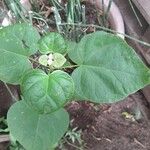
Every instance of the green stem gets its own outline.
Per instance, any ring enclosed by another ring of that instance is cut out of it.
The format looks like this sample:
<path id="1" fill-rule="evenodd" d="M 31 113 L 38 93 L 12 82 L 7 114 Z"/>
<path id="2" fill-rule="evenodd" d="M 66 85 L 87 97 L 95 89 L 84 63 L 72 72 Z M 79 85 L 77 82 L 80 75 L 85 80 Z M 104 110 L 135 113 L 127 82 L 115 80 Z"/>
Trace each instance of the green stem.
<path id="1" fill-rule="evenodd" d="M 60 26 L 59 26 L 61 23 L 61 17 L 59 11 L 55 5 L 54 5 L 53 9 L 54 15 L 56 22 L 57 29 L 60 34 L 61 32 L 62 31 Z M 53 0 L 52 2 L 54 3 Z"/>
<path id="2" fill-rule="evenodd" d="M 56 7 L 58 6 L 60 9 L 64 10 L 65 12 L 65 8 L 56 0 L 55 1 L 51 0 L 54 6 Z M 56 5 L 57 5 L 57 6 L 56 6 Z"/>
<path id="3" fill-rule="evenodd" d="M 102 24 L 104 27 L 105 23 L 105 13 L 104 4 L 104 0 L 102 0 L 102 11 L 104 15 L 102 15 Z"/>
<path id="4" fill-rule="evenodd" d="M 62 69 L 66 69 L 70 68 L 79 67 L 79 65 L 69 65 L 71 66 L 66 66 L 59 68 Z"/>
<path id="5" fill-rule="evenodd" d="M 65 138 L 64 137 L 64 141 L 69 145 L 77 149 L 78 150 L 83 150 L 83 148 L 81 148 L 71 143 Z"/>
<path id="6" fill-rule="evenodd" d="M 105 17 L 105 25 L 104 23 L 105 27 L 107 25 L 108 17 L 109 12 L 112 4 L 113 0 L 109 0 L 109 3 L 106 11 L 104 15 Z"/>
<path id="7" fill-rule="evenodd" d="M 82 5 L 82 23 L 85 24 L 86 23 L 85 12 L 85 5 Z"/>
<path id="8" fill-rule="evenodd" d="M 57 69 L 65 69 L 70 68 L 79 67 L 79 65 L 71 65 L 69 66 L 65 66 Z M 46 66 L 45 66 L 41 64 L 37 61 L 32 58 L 30 58 L 28 59 L 36 63 L 37 63 L 46 68 L 50 69 L 50 67 Z"/>
<path id="9" fill-rule="evenodd" d="M 48 69 L 51 69 L 47 66 L 45 66 L 39 63 L 39 62 L 32 58 L 29 58 L 29 60 L 34 62 Z"/>
<path id="10" fill-rule="evenodd" d="M 135 10 L 131 1 L 132 0 L 128 0 L 132 10 L 133 10 L 133 12 L 140 26 L 142 27 L 142 24 Z"/>
<path id="11" fill-rule="evenodd" d="M 30 12 L 29 11 L 29 16 L 30 24 L 33 25 L 32 17 L 32 13 Z"/>
<path id="12" fill-rule="evenodd" d="M 16 98 L 11 91 L 11 90 L 5 82 L 3 82 L 5 86 L 12 98 L 15 103 L 17 100 Z"/>
<path id="13" fill-rule="evenodd" d="M 30 10 L 30 14 L 32 14 L 32 18 L 42 21 L 46 24 L 47 27 L 49 25 L 47 23 L 41 15 L 35 12 L 31 11 Z"/>

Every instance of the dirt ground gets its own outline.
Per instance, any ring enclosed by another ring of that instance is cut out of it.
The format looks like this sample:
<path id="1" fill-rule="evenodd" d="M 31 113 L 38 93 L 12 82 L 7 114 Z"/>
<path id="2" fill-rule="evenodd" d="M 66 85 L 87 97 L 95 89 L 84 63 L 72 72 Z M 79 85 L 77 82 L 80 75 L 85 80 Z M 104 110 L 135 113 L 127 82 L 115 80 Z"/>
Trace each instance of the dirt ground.
<path id="1" fill-rule="evenodd" d="M 83 141 L 83 147 L 77 142 L 74 144 L 70 142 L 71 144 L 65 143 L 65 150 L 150 150 L 150 141 L 149 143 L 150 135 L 150 127 L 149 129 L 150 124 L 148 116 L 149 114 L 149 106 L 141 92 L 139 91 L 123 100 L 123 101 L 112 104 L 108 104 L 96 105 L 89 102 L 73 102 L 65 107 L 70 114 L 71 124 L 70 128 L 77 128 L 77 130 L 81 130 L 81 137 Z M 7 150 L 6 147 L 7 143 L 2 146 L 0 144 L 0 150 Z"/>
<path id="2" fill-rule="evenodd" d="M 149 123 L 148 119 L 143 112 L 147 112 L 142 110 L 144 108 L 148 108 L 147 104 L 141 92 L 137 92 L 136 94 L 130 96 L 124 100 L 115 104 L 109 105 L 94 105 L 90 103 L 84 102 L 74 102 L 67 107 L 67 109 L 71 116 L 72 124 L 72 128 L 77 127 L 78 129 L 82 129 L 82 139 L 84 142 L 84 150 L 150 150 L 150 141 L 149 143 L 150 136 L 150 132 Z M 68 150 L 77 150 L 73 146 L 67 145 L 66 148 Z M 139 102 L 144 106 L 144 107 L 139 107 Z"/>

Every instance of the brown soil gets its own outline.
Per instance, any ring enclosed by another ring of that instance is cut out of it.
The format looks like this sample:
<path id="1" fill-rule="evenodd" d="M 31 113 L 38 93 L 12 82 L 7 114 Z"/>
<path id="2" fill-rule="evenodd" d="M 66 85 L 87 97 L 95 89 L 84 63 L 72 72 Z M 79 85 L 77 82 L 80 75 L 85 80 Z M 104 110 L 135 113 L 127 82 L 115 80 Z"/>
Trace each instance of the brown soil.
<path id="1" fill-rule="evenodd" d="M 12 97 L 5 85 L 1 80 L 0 83 L 0 117 L 1 117 L 5 116 L 9 108 L 15 101 Z M 17 86 L 7 84 L 7 85 L 11 91 L 13 95 L 15 98 L 16 99 L 18 100 L 19 98 L 19 94 L 18 96 L 19 91 L 19 87 Z"/>
<path id="2" fill-rule="evenodd" d="M 150 150 L 150 141 L 149 143 L 150 135 L 150 131 L 148 118 L 146 117 L 144 113 L 146 109 L 144 111 L 138 106 L 139 101 L 146 108 L 148 108 L 146 101 L 144 101 L 144 98 L 140 92 L 138 92 L 135 94 L 130 96 L 124 100 L 115 104 L 109 105 L 94 105 L 90 103 L 84 102 L 74 102 L 67 107 L 67 109 L 71 116 L 72 123 L 71 128 L 77 127 L 79 130 L 82 129 L 81 137 L 84 142 L 84 150 Z M 65 146 L 67 150 L 75 150 L 78 148 L 75 148 L 69 144 Z M 127 112 L 127 116 L 123 115 L 124 112 Z M 77 142 L 75 145 L 78 146 Z"/>
<path id="3" fill-rule="evenodd" d="M 82 131 L 81 134 L 82 142 L 84 146 L 81 147 L 77 141 L 74 145 L 70 140 L 70 144 L 66 143 L 64 144 L 65 148 L 60 150 L 79 150 L 77 149 L 84 150 L 150 150 L 150 143 L 149 141 L 150 137 L 149 118 L 147 117 L 149 114 L 149 107 L 146 101 L 141 92 L 138 92 L 132 95 L 131 95 L 124 100 L 120 102 L 112 104 L 95 105 L 89 102 L 73 102 L 66 107 L 66 108 L 70 115 L 71 123 L 70 128 L 74 128 L 77 127 L 77 129 Z M 0 150 L 5 150 L 5 147 L 7 147 L 7 143 L 0 146 Z M 126 112 L 127 116 L 122 114 Z"/>

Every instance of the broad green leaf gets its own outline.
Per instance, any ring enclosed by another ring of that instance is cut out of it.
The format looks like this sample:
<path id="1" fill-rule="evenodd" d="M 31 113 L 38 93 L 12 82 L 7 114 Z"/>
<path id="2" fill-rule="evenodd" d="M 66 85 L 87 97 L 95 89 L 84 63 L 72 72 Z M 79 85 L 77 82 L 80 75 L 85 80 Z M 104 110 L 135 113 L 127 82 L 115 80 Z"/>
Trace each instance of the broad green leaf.
<path id="1" fill-rule="evenodd" d="M 26 150 L 51 150 L 54 145 L 58 142 L 66 131 L 68 127 L 69 123 L 69 118 L 68 114 L 64 109 L 60 109 L 50 114 L 39 114 L 26 104 L 24 100 L 15 103 L 9 110 L 7 116 L 7 120 L 9 129 L 12 136 L 22 145 L 23 145 Z"/>
<path id="2" fill-rule="evenodd" d="M 53 56 L 54 62 L 53 60 L 52 66 L 55 68 L 59 68 L 63 66 L 66 61 L 66 59 L 62 54 L 58 53 L 54 53 Z"/>
<path id="3" fill-rule="evenodd" d="M 97 32 L 87 35 L 81 39 L 80 43 L 77 44 L 76 49 L 72 49 L 69 53 L 69 57 L 77 64 L 80 66 L 75 69 L 72 74 L 75 84 L 75 92 L 77 97 L 95 102 L 101 103 L 114 102 L 124 98 L 130 94 L 142 88 L 146 85 L 150 83 L 150 71 L 142 62 L 131 47 L 126 44 L 123 40 L 113 34 L 109 34 L 104 32 Z"/>
<path id="4" fill-rule="evenodd" d="M 56 53 L 56 52 L 59 53 L 64 54 L 67 50 L 67 46 L 65 41 L 63 37 L 59 34 L 59 33 L 51 32 L 49 33 L 45 36 L 40 39 L 39 42 L 39 48 L 41 53 L 44 54 L 53 53 L 51 52 Z"/>
<path id="5" fill-rule="evenodd" d="M 37 31 L 30 25 L 26 24 L 14 24 L 16 25 L 9 26 L 0 30 L 0 80 L 1 80 L 8 83 L 17 84 L 21 81 L 20 80 L 21 77 L 24 73 L 26 71 L 32 67 L 30 62 L 28 59 L 28 57 L 32 54 L 36 52 L 37 48 L 37 43 L 39 39 L 39 35 Z"/>
<path id="6" fill-rule="evenodd" d="M 38 46 L 37 42 L 39 41 L 40 37 L 40 36 L 36 29 L 31 26 L 33 25 L 25 24 L 15 24 L 1 29 L 0 32 L 0 49 L 5 49 L 12 52 L 29 56 L 33 54 L 38 50 Z"/>
<path id="7" fill-rule="evenodd" d="M 72 78 L 68 74 L 64 72 L 59 70 L 55 71 L 50 74 L 47 75 L 47 74 L 40 70 L 32 70 L 24 76 L 21 89 L 22 89 L 22 93 L 28 104 L 40 113 L 50 113 L 62 107 L 71 99 L 74 92 L 74 84 Z"/>

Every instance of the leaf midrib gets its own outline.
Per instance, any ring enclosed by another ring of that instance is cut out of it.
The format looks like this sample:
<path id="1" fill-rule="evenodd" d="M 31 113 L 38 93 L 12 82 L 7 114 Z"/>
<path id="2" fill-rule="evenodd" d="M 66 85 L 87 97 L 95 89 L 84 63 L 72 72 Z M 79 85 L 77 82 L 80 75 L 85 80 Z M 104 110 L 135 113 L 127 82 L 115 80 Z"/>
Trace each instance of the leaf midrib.
<path id="1" fill-rule="evenodd" d="M 37 135 L 39 128 L 40 115 L 39 113 L 38 117 L 37 124 L 35 131 L 34 142 L 33 141 L 32 149 L 34 150 L 35 143 L 37 136 Z"/>

